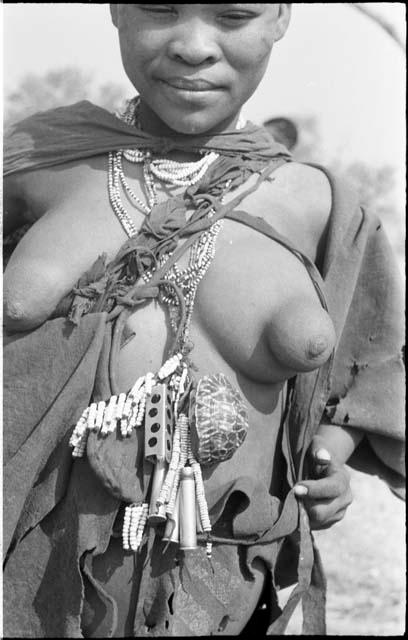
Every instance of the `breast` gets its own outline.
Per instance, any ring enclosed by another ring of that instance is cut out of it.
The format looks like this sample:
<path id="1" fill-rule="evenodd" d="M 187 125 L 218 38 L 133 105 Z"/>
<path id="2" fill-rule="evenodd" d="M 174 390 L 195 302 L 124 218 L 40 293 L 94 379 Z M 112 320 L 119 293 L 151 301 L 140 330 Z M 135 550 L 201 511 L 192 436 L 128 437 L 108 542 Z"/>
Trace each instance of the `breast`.
<path id="1" fill-rule="evenodd" d="M 335 345 L 335 334 L 333 324 L 328 314 L 323 308 L 309 274 L 300 260 L 282 245 L 250 229 L 225 220 L 223 231 L 219 238 L 215 258 L 200 286 L 196 302 L 195 321 L 199 331 L 204 332 L 232 367 L 262 383 L 279 383 L 300 372 L 314 370 L 327 360 Z"/>
<path id="2" fill-rule="evenodd" d="M 275 384 L 283 382 L 297 373 L 316 369 L 328 358 L 334 346 L 335 336 L 332 321 L 322 306 L 310 277 L 302 263 L 288 250 L 276 242 L 252 230 L 231 221 L 226 221 L 218 238 L 216 254 L 211 265 L 198 288 L 191 326 L 191 336 L 194 346 L 192 358 L 197 367 L 206 374 L 221 371 L 228 374 L 232 371 L 261 384 Z M 129 329 L 137 336 L 122 349 L 120 378 L 124 387 L 132 385 L 136 376 L 159 368 L 166 356 L 172 338 L 167 309 L 155 300 L 140 308 L 129 318 Z"/>

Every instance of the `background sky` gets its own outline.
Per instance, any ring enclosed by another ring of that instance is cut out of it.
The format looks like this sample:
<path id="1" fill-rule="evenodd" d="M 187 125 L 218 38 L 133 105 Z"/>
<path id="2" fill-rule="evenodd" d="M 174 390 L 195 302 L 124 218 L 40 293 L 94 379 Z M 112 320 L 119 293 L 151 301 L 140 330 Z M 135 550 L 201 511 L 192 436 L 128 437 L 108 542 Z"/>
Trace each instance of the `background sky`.
<path id="1" fill-rule="evenodd" d="M 256 123 L 277 115 L 317 115 L 320 125 L 325 161 L 335 158 L 345 161 L 363 160 L 373 165 L 391 164 L 398 170 L 394 196 L 399 210 L 404 211 L 405 185 L 405 57 L 403 51 L 378 26 L 344 3 L 294 3 L 291 25 L 285 37 L 274 49 L 269 67 L 261 86 L 245 107 L 245 114 Z M 116 33 L 110 21 L 108 4 L 74 3 L 7 3 L 3 5 L 4 37 L 4 87 L 5 93 L 15 87 L 24 74 L 30 72 L 39 73 L 67 66 L 77 66 L 94 73 L 99 82 L 113 81 L 123 85 L 129 97 L 134 93 L 122 69 Z M 364 3 L 386 17 L 402 35 L 405 31 L 405 8 L 403 3 L 382 3 Z"/>

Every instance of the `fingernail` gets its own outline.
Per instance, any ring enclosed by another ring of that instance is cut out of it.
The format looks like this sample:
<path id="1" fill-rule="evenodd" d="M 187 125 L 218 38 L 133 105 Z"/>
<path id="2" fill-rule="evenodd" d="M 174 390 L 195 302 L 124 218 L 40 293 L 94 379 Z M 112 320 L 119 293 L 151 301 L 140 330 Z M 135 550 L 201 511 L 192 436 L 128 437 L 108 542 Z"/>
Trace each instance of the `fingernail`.
<path id="1" fill-rule="evenodd" d="M 322 448 L 318 450 L 317 449 L 315 456 L 319 461 L 326 462 L 330 462 L 331 460 L 331 456 L 329 452 L 326 449 Z"/>
<path id="2" fill-rule="evenodd" d="M 294 487 L 294 490 L 295 494 L 299 496 L 303 496 L 307 495 L 308 491 L 309 490 L 305 487 L 306 486 L 298 485 Z"/>

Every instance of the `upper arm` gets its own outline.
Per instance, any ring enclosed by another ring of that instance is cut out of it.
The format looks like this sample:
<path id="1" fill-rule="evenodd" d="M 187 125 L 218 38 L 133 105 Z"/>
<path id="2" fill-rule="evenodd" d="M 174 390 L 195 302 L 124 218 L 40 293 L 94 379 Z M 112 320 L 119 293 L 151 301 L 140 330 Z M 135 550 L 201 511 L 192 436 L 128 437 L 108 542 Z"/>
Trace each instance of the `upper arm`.
<path id="1" fill-rule="evenodd" d="M 290 162 L 279 167 L 264 181 L 256 191 L 248 195 L 242 202 L 242 208 L 255 215 L 263 218 L 269 223 L 296 248 L 314 262 L 318 262 L 319 250 L 325 237 L 332 207 L 332 195 L 330 183 L 324 172 L 314 167 L 294 162 Z"/>
<path id="2" fill-rule="evenodd" d="M 292 162 L 280 167 L 272 176 L 274 188 L 278 191 L 280 199 L 288 204 L 287 210 L 291 213 L 286 214 L 287 236 L 299 250 L 304 253 L 316 263 L 320 246 L 326 234 L 332 208 L 332 192 L 330 182 L 323 171 L 308 165 Z"/>

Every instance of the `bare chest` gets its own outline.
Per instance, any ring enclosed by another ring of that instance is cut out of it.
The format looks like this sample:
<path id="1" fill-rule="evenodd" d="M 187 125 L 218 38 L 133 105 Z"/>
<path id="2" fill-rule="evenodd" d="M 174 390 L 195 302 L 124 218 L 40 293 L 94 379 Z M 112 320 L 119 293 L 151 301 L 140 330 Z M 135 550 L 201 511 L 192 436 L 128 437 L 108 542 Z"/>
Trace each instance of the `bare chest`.
<path id="1" fill-rule="evenodd" d="M 310 279 L 303 266 L 290 252 L 277 243 L 240 223 L 224 220 L 215 243 L 215 254 L 196 292 L 190 330 L 194 348 L 194 359 L 199 369 L 205 373 L 212 370 L 237 371 L 264 384 L 273 378 L 274 363 L 267 348 L 264 333 L 268 320 L 287 297 L 298 292 L 311 296 L 315 295 Z M 43 178 L 32 187 L 32 206 L 44 207 L 64 225 L 70 241 L 76 236 L 78 251 L 69 255 L 67 282 L 74 284 L 99 255 L 106 253 L 109 261 L 114 258 L 127 236 L 120 222 L 114 213 L 108 195 L 108 166 L 106 157 L 97 157 L 82 165 L 76 165 L 62 171 L 43 172 Z M 172 338 L 168 309 L 156 301 L 141 306 L 130 318 L 128 328 L 138 338 L 130 341 L 122 350 L 121 381 L 124 387 L 131 385 L 137 376 L 160 367 Z M 316 240 L 309 228 L 307 220 L 302 220 L 291 205 L 291 194 L 280 187 L 273 184 L 266 184 L 242 202 L 239 207 L 256 216 L 262 216 L 299 249 L 313 258 L 316 252 Z M 146 196 L 138 167 L 130 167 L 126 179 L 136 197 L 145 202 Z M 136 228 L 140 227 L 145 217 L 142 207 L 122 193 L 122 202 Z M 188 250 L 178 263 L 180 271 L 188 267 L 190 255 Z M 159 196 L 164 199 L 172 194 L 164 189 Z"/>

